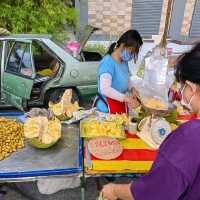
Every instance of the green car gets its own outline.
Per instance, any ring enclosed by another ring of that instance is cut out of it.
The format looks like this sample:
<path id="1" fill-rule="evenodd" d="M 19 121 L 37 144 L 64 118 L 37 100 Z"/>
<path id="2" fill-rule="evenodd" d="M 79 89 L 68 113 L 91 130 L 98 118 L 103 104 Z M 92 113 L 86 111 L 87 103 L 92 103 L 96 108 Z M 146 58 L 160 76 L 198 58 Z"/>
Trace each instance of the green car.
<path id="1" fill-rule="evenodd" d="M 49 101 L 58 101 L 66 88 L 73 88 L 73 99 L 79 101 L 80 103 L 87 102 L 96 94 L 97 88 L 97 69 L 99 62 L 102 58 L 101 54 L 97 52 L 87 52 L 82 50 L 91 34 L 97 29 L 88 25 L 84 31 L 80 36 L 81 49 L 79 54 L 75 59 L 71 54 L 66 52 L 63 47 L 56 42 L 49 35 L 31 35 L 29 34 L 4 36 L 0 37 L 0 42 L 1 78 L 1 105 L 8 104 L 8 103 L 22 110 L 35 106 L 47 106 Z"/>

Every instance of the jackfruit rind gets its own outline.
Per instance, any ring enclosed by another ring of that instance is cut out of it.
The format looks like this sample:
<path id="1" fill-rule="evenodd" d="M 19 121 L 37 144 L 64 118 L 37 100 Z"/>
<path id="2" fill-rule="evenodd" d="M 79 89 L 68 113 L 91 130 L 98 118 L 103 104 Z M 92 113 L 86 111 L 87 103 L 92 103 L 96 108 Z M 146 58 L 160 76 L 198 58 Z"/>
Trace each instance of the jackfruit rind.
<path id="1" fill-rule="evenodd" d="M 57 143 L 57 141 L 55 141 L 50 144 L 44 144 L 40 142 L 38 138 L 33 138 L 28 140 L 29 144 L 33 146 L 34 147 L 42 149 L 46 149 L 51 147 Z"/>

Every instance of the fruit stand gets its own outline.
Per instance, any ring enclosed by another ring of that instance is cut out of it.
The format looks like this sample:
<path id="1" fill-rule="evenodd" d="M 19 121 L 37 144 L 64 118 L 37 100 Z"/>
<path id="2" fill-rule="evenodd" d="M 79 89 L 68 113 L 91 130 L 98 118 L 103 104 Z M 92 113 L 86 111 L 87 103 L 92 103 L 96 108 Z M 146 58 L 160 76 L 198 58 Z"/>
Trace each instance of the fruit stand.
<path id="1" fill-rule="evenodd" d="M 53 113 L 49 112 L 50 110 L 36 108 L 25 114 L 21 112 L 4 112 L 0 113 L 0 127 L 6 123 L 7 127 L 3 127 L 4 131 L 0 131 L 1 136 L 0 151 L 1 149 L 0 174 L 0 182 L 7 182 L 39 180 L 43 177 L 56 176 L 75 176 L 81 177 L 82 185 L 82 199 L 85 200 L 85 178 L 89 176 L 97 177 L 102 176 L 127 176 L 136 177 L 149 171 L 156 156 L 158 147 L 168 134 L 168 127 L 164 126 L 167 122 L 171 127 L 170 132 L 177 127 L 177 109 L 170 110 L 165 118 L 159 117 L 155 118 L 155 113 L 151 119 L 152 127 L 159 121 L 158 127 L 155 133 L 160 136 L 158 142 L 155 146 L 150 142 L 137 133 L 142 133 L 145 128 L 145 124 L 148 124 L 148 117 L 152 115 L 144 110 L 142 106 L 134 110 L 138 117 L 132 117 L 126 114 L 115 114 L 101 113 L 95 109 L 83 110 L 75 103 L 71 103 L 71 91 L 66 90 L 60 103 L 50 105 Z M 147 106 L 155 106 L 163 110 L 163 105 L 153 101 L 150 105 L 149 100 Z M 24 123 L 24 140 L 22 140 L 21 126 L 20 124 Z M 10 122 L 15 123 L 15 127 L 8 127 Z M 147 135 L 152 133 L 149 128 Z M 12 119 L 16 119 L 16 121 L 9 121 Z M 12 135 L 13 131 L 16 134 Z"/>
<path id="2" fill-rule="evenodd" d="M 15 181 L 19 181 L 36 180 L 40 178 L 48 176 L 67 175 L 73 175 L 77 176 L 81 174 L 82 170 L 82 152 L 81 141 L 79 137 L 79 128 L 75 125 L 62 125 L 62 137 L 58 143 L 52 148 L 46 149 L 37 149 L 33 147 L 26 142 L 24 148 L 18 150 L 10 156 L 5 159 L 0 161 L 0 182 Z M 2 117 L 6 117 L 15 118 L 18 120 L 23 120 L 24 118 L 23 113 L 17 112 L 2 112 L 0 115 Z"/>
<path id="3" fill-rule="evenodd" d="M 82 200 L 85 200 L 84 188 L 85 190 L 85 178 L 88 176 L 129 176 L 134 177 L 148 172 L 154 161 L 159 147 L 164 140 L 179 124 L 177 121 L 177 106 L 168 114 L 169 108 L 168 103 L 155 99 L 147 98 L 140 99 L 142 113 L 139 111 L 133 122 L 129 115 L 124 114 L 120 115 L 104 114 L 91 109 L 87 111 L 81 110 L 77 102 L 71 102 L 72 98 L 72 90 L 68 89 L 64 93 L 61 101 L 56 103 L 50 102 L 49 107 L 53 113 L 53 118 L 50 113 L 38 112 L 29 113 L 28 119 L 26 121 L 23 113 L 0 113 L 1 117 L 15 118 L 25 123 L 24 127 L 25 143 L 21 140 L 21 134 L 19 139 L 15 140 L 14 136 L 6 138 L 4 142 L 0 143 L 1 152 L 0 157 L 0 182 L 37 180 L 43 177 L 67 175 L 80 176 L 82 181 Z M 166 63 L 162 66 L 158 62 L 158 67 L 166 68 L 165 76 L 167 73 L 166 50 L 166 36 L 168 28 L 169 19 L 167 17 L 164 35 L 160 44 L 156 46 L 148 56 L 153 56 L 159 53 L 159 59 Z M 167 111 L 168 116 L 160 115 L 162 111 Z M 169 1 L 168 12 L 169 14 L 172 1 Z M 144 75 L 144 65 L 139 72 Z M 12 138 L 12 146 L 9 146 L 10 138 Z M 156 91 L 162 91 L 162 89 Z"/>

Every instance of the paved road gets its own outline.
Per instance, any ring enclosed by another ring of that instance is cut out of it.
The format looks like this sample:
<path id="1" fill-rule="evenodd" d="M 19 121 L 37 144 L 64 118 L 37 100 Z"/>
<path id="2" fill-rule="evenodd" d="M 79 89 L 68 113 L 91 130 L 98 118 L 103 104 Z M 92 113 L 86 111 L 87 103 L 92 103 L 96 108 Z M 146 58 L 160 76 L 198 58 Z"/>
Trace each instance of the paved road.
<path id="1" fill-rule="evenodd" d="M 31 183 L 18 183 L 16 188 L 11 187 L 11 185 L 9 186 L 3 187 L 7 192 L 6 196 L 0 197 L 0 200 L 81 200 L 81 190 L 80 188 L 70 189 L 64 190 L 56 193 L 52 195 L 43 195 L 39 193 L 37 188 L 35 184 Z M 95 200 L 96 198 L 98 193 L 96 189 L 96 185 L 95 184 L 94 179 L 89 179 L 87 182 L 87 189 L 86 196 L 87 196 L 86 200 Z"/>
<path id="2" fill-rule="evenodd" d="M 31 183 L 17 183 L 17 188 L 12 186 L 12 184 L 2 188 L 7 191 L 7 194 L 2 197 L 0 197 L 0 200 L 81 200 L 81 189 L 79 188 L 64 190 L 52 195 L 43 195 L 39 194 L 38 190 L 35 184 Z M 93 178 L 89 178 L 88 180 L 87 178 L 86 198 L 85 200 L 95 200 L 98 194 L 98 192 L 96 186 L 95 181 Z M 130 181 L 130 178 L 122 177 L 124 178 L 117 178 L 116 181 L 118 183 L 126 183 Z M 105 185 L 105 180 L 101 178 L 101 183 Z"/>

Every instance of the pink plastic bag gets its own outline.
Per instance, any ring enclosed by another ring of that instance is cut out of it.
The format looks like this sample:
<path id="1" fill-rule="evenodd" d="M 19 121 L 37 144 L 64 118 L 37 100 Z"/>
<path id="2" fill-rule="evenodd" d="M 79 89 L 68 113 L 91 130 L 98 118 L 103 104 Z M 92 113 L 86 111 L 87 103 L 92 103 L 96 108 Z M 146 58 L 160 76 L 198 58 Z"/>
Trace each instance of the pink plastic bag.
<path id="1" fill-rule="evenodd" d="M 69 42 L 65 45 L 65 49 L 66 51 L 71 53 L 74 57 L 77 57 L 78 54 L 81 46 L 79 45 L 81 44 L 76 41 L 71 41 Z"/>

